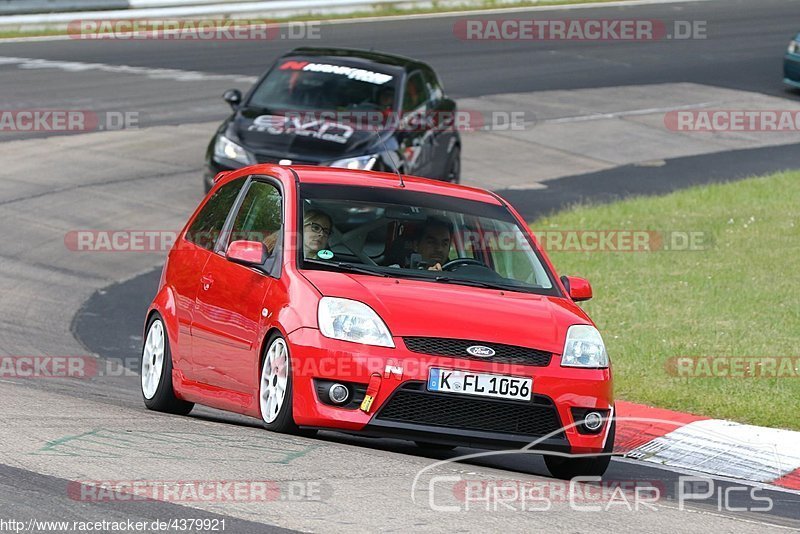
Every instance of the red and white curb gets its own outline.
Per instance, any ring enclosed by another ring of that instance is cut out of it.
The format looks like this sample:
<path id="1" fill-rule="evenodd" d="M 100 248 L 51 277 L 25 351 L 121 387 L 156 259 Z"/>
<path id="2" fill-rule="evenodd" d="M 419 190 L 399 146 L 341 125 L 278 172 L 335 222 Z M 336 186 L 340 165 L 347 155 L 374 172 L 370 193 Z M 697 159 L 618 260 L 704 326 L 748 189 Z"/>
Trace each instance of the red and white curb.
<path id="1" fill-rule="evenodd" d="M 625 453 L 627 457 L 667 466 L 688 469 L 709 474 L 771 484 L 794 490 L 800 490 L 800 432 L 762 427 L 703 417 L 626 402 L 616 402 L 617 432 L 614 451 Z"/>

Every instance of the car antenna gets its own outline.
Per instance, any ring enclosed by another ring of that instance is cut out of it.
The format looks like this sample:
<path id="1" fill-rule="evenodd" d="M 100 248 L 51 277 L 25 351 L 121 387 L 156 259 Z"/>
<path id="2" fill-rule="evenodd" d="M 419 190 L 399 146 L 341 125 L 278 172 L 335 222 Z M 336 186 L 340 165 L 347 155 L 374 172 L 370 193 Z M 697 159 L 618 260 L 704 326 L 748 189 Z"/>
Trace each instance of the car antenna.
<path id="1" fill-rule="evenodd" d="M 403 177 L 394 161 L 393 153 L 389 152 L 384 140 L 379 133 L 379 140 L 380 140 L 384 150 L 389 156 L 394 172 L 397 174 L 399 181 L 399 186 L 403 188 L 405 187 Z"/>

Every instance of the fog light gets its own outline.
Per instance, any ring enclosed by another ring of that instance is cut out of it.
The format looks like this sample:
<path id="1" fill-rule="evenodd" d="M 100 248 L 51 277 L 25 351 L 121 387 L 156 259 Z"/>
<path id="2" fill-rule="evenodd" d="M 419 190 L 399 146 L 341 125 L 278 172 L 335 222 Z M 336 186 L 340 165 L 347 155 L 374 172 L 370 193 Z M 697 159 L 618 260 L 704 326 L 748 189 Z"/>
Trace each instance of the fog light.
<path id="1" fill-rule="evenodd" d="M 591 431 L 595 431 L 601 428 L 603 421 L 603 417 L 601 413 L 595 412 L 588 412 L 585 417 L 583 424 L 585 428 Z"/>
<path id="2" fill-rule="evenodd" d="M 349 399 L 350 395 L 349 389 L 343 384 L 336 383 L 330 386 L 328 394 L 330 399 L 333 403 L 341 405 L 345 403 Z"/>

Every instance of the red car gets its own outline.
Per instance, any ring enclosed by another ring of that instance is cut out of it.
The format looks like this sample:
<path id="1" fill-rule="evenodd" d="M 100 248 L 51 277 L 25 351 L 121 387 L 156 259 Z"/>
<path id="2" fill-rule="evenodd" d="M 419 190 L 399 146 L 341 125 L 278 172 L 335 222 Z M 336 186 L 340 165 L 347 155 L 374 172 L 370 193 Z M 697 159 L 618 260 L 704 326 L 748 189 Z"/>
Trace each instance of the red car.
<path id="1" fill-rule="evenodd" d="M 600 475 L 607 469 L 614 439 L 612 378 L 604 343 L 590 319 L 575 302 L 592 298 L 590 283 L 575 277 L 559 277 L 523 219 L 501 198 L 488 191 L 424 179 L 377 172 L 298 166 L 257 165 L 218 175 L 214 185 L 179 236 L 165 263 L 157 295 L 147 313 L 141 372 L 144 401 L 149 409 L 186 415 L 196 403 L 260 418 L 267 429 L 279 432 L 310 432 L 319 429 L 412 440 L 426 447 L 531 448 L 561 453 L 544 455 L 553 476 Z"/>

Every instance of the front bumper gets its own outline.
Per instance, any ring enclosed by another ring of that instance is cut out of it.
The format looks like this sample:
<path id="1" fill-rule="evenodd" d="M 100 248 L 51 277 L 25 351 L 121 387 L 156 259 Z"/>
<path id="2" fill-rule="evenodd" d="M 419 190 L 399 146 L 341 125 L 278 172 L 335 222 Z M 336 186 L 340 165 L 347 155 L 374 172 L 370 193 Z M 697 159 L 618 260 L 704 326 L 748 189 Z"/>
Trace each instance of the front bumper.
<path id="1" fill-rule="evenodd" d="M 784 58 L 784 82 L 785 84 L 793 87 L 800 88 L 800 55 L 792 54 L 786 54 Z"/>
<path id="2" fill-rule="evenodd" d="M 573 426 L 572 408 L 612 409 L 613 401 L 610 369 L 587 369 L 563 368 L 557 355 L 545 366 L 504 364 L 414 353 L 407 349 L 401 337 L 394 337 L 396 348 L 375 347 L 324 338 L 317 329 L 302 328 L 288 335 L 293 375 L 293 417 L 299 426 L 331 429 L 380 437 L 391 437 L 451 445 L 473 446 L 484 448 L 517 448 L 536 442 L 534 448 L 579 453 L 595 453 L 603 450 L 609 426 L 606 422 L 599 434 L 582 434 Z M 438 367 L 533 378 L 533 398 L 529 403 L 481 398 L 456 394 L 428 392 L 425 386 L 430 367 Z M 369 413 L 357 409 L 332 406 L 322 402 L 315 384 L 321 379 L 366 385 L 374 374 L 381 376 L 380 387 Z"/>

